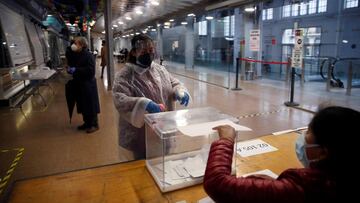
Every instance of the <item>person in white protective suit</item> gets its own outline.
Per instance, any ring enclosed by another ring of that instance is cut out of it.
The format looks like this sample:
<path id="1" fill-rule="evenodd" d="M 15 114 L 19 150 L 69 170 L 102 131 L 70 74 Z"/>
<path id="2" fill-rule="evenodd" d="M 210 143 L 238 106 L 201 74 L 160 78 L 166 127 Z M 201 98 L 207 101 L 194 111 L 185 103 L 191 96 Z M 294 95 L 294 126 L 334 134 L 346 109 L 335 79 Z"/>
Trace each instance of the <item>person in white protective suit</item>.
<path id="1" fill-rule="evenodd" d="M 154 62 L 155 50 L 153 40 L 145 34 L 135 35 L 131 42 L 132 48 L 129 54 L 125 67 L 118 72 L 115 76 L 113 88 L 113 99 L 115 106 L 119 113 L 119 145 L 133 152 L 135 159 L 141 159 L 145 158 L 145 137 L 144 114 L 149 113 L 154 113 L 174 110 L 175 102 L 177 99 L 181 105 L 187 106 L 190 99 L 190 95 L 187 90 L 179 80 L 175 78 L 162 66 Z"/>

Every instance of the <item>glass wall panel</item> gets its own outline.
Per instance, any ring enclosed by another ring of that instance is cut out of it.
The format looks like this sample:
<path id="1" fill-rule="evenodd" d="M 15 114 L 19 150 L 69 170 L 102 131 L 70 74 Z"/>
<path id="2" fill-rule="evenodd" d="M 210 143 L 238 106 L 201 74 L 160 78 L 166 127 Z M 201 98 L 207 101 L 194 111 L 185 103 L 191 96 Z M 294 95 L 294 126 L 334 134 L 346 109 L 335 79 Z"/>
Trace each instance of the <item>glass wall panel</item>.
<path id="1" fill-rule="evenodd" d="M 186 31 L 185 26 L 174 26 L 176 27 L 168 28 L 163 30 L 163 43 L 164 59 L 167 61 L 183 64 L 185 63 L 185 33 Z"/>
<path id="2" fill-rule="evenodd" d="M 178 26 L 163 30 L 164 57 L 166 61 L 181 64 L 184 72 L 191 72 L 191 77 L 227 88 L 235 87 L 236 57 L 243 58 L 249 57 L 256 62 L 246 63 L 239 62 L 241 79 L 265 79 L 285 81 L 289 78 L 289 69 L 288 61 L 292 56 L 295 40 L 294 31 L 295 27 L 304 30 L 303 47 L 304 69 L 297 69 L 297 82 L 301 79 L 305 82 L 317 82 L 325 87 L 327 71 L 331 71 L 340 78 L 344 78 L 349 71 L 340 71 L 342 67 L 348 69 L 350 57 L 353 61 L 351 66 L 356 67 L 360 56 L 359 43 L 360 45 L 359 30 L 357 24 L 351 22 L 360 21 L 360 9 L 357 1 L 339 0 L 331 3 L 326 0 L 310 0 L 306 1 L 297 1 L 293 4 L 289 1 L 273 1 L 266 3 L 251 4 L 238 7 L 214 10 L 199 14 L 194 17 L 193 33 L 194 59 L 194 67 L 185 68 L 185 35 L 187 28 L 183 26 Z M 253 70 L 254 77 L 247 78 L 246 71 L 251 66 Z M 259 29 L 260 39 L 252 38 L 251 34 Z M 357 72 L 353 70 L 354 80 L 358 80 Z M 328 70 L 328 66 L 336 66 L 335 70 Z M 254 8 L 252 11 L 245 8 Z"/>

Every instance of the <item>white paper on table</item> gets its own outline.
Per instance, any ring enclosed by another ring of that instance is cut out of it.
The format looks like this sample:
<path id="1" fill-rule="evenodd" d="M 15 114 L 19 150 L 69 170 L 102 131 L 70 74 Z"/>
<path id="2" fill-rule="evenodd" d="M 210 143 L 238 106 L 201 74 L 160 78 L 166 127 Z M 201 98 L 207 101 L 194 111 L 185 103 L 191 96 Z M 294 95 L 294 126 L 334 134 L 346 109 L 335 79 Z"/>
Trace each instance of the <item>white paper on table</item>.
<path id="1" fill-rule="evenodd" d="M 222 120 L 211 122 L 206 122 L 198 124 L 191 125 L 185 126 L 179 126 L 178 129 L 182 134 L 193 137 L 198 136 L 202 136 L 211 134 L 217 131 L 215 130 L 213 130 L 214 127 L 222 125 L 228 125 L 232 126 L 235 130 L 236 131 L 253 131 L 249 128 L 241 125 L 236 124 L 228 119 L 224 119 Z"/>
<path id="2" fill-rule="evenodd" d="M 246 157 L 260 154 L 274 151 L 278 150 L 278 149 L 265 142 L 260 139 L 255 139 L 257 140 L 252 140 L 248 141 L 240 142 L 237 143 L 237 150 L 236 150 L 239 155 L 243 157 Z"/>
<path id="3" fill-rule="evenodd" d="M 175 161 L 169 161 L 169 168 L 165 168 L 166 174 L 168 174 L 172 180 L 175 180 L 184 179 L 190 176 L 186 171 L 184 168 L 183 163 L 185 162 L 182 160 L 177 160 Z M 167 163 L 166 161 L 165 163 Z"/>
<path id="4" fill-rule="evenodd" d="M 208 196 L 199 200 L 198 199 L 198 203 L 216 203 Z"/>
<path id="5" fill-rule="evenodd" d="M 195 157 L 191 157 L 187 158 L 185 162 L 184 163 L 184 167 L 189 174 L 194 178 L 200 177 L 204 175 L 206 167 L 206 163 L 204 163 L 204 162 L 200 155 L 196 155 Z"/>
<path id="6" fill-rule="evenodd" d="M 165 176 L 164 181 L 166 183 L 170 185 L 175 185 L 183 183 L 187 181 L 186 179 L 181 179 L 175 180 L 170 178 L 169 176 Z"/>
<path id="7" fill-rule="evenodd" d="M 275 179 L 279 176 L 273 172 L 272 171 L 268 169 L 264 169 L 264 170 L 257 171 L 250 173 L 242 175 L 242 177 L 246 177 L 252 175 L 258 175 L 256 174 L 266 175 L 271 177 Z"/>

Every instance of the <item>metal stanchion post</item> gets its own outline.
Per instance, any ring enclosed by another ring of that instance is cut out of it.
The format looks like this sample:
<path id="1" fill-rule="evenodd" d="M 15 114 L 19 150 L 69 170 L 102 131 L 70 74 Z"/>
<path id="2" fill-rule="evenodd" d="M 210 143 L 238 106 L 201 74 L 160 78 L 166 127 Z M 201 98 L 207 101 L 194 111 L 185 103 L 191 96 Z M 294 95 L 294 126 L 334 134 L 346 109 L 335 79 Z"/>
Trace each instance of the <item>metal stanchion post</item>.
<path id="1" fill-rule="evenodd" d="M 292 58 L 288 57 L 287 62 L 288 62 L 286 66 L 286 70 L 285 81 L 286 84 L 288 84 L 290 80 L 289 74 L 290 75 L 289 73 L 291 72 L 291 59 Z"/>
<path id="2" fill-rule="evenodd" d="M 302 61 L 303 61 L 301 69 L 301 75 L 300 80 L 301 82 L 300 83 L 302 88 L 304 86 L 305 78 L 305 60 L 303 57 Z"/>
<path id="3" fill-rule="evenodd" d="M 348 74 L 347 85 L 346 90 L 346 94 L 350 96 L 351 95 L 352 81 L 353 70 L 352 65 L 352 61 L 349 62 Z"/>
<path id="4" fill-rule="evenodd" d="M 287 106 L 293 107 L 294 106 L 298 106 L 299 104 L 295 102 L 294 101 L 294 91 L 295 75 L 295 69 L 293 66 L 291 69 L 291 84 L 290 97 L 290 101 L 283 103 Z"/>
<path id="5" fill-rule="evenodd" d="M 328 68 L 327 72 L 328 70 L 327 74 L 326 89 L 328 91 L 330 91 L 331 85 L 331 70 L 332 72 L 331 68 L 332 64 L 332 61 L 329 57 L 328 62 Z"/>
<path id="6" fill-rule="evenodd" d="M 236 81 L 235 88 L 232 88 L 232 90 L 242 90 L 242 89 L 238 87 L 238 83 L 239 69 L 239 58 L 236 58 Z"/>

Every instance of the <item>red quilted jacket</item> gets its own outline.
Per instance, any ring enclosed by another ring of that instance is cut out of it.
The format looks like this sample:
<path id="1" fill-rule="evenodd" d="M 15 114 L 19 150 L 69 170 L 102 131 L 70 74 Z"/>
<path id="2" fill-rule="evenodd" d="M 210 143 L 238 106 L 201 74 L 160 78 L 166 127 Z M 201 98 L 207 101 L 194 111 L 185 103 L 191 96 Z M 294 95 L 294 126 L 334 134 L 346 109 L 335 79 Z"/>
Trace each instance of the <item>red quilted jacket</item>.
<path id="1" fill-rule="evenodd" d="M 233 154 L 233 147 L 234 143 L 225 139 L 220 139 L 212 144 L 210 151 L 204 178 L 204 188 L 207 193 L 214 201 L 224 203 L 240 202 L 245 203 L 249 202 L 254 203 L 260 202 L 265 203 L 281 203 L 314 202 L 318 203 L 325 202 L 336 202 L 336 185 L 331 176 L 327 173 L 319 169 L 312 168 L 296 169 L 289 169 L 280 174 L 278 178 L 274 180 L 255 177 L 237 178 L 231 175 L 231 166 Z"/>

